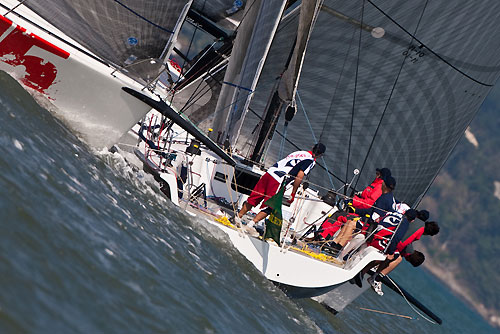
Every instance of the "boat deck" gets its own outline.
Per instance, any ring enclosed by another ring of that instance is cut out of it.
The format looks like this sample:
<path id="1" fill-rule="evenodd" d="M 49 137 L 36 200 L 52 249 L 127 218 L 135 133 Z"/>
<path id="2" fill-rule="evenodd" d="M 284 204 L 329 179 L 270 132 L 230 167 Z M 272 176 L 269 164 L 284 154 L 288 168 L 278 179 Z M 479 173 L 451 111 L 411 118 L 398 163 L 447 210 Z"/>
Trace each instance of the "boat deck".
<path id="1" fill-rule="evenodd" d="M 319 245 L 313 245 L 298 240 L 296 244 L 284 243 L 280 246 L 273 240 L 269 238 L 265 240 L 261 235 L 252 235 L 246 232 L 243 228 L 239 228 L 229 222 L 227 215 L 233 212 L 228 208 L 219 206 L 214 202 L 208 199 L 206 203 L 210 203 L 211 210 L 202 206 L 196 206 L 191 202 L 181 201 L 186 206 L 186 211 L 192 215 L 200 216 L 207 220 L 212 225 L 216 224 L 246 235 L 251 238 L 266 242 L 273 247 L 280 247 L 283 252 L 292 252 L 330 264 L 341 268 L 345 265 L 346 261 L 341 260 L 329 254 L 322 252 Z M 250 220 L 250 217 L 246 216 L 242 219 L 245 225 Z M 225 215 L 219 215 L 213 212 L 225 213 Z"/>

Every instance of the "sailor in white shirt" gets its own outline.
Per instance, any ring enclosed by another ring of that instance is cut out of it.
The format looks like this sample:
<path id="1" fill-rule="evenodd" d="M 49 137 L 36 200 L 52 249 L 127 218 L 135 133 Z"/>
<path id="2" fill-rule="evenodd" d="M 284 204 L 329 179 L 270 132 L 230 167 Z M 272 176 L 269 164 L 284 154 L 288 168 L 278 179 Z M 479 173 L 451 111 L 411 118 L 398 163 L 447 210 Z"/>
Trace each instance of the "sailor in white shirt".
<path id="1" fill-rule="evenodd" d="M 287 182 L 293 181 L 290 203 L 293 202 L 296 192 L 300 185 L 304 176 L 308 174 L 315 165 L 315 160 L 325 152 L 326 148 L 324 144 L 319 143 L 313 146 L 312 151 L 297 151 L 290 154 L 285 158 L 279 161 L 269 168 L 267 172 L 260 178 L 249 197 L 244 203 L 241 209 L 237 215 L 240 218 L 253 207 L 275 195 L 280 186 L 288 176 Z M 266 217 L 270 212 L 263 203 L 263 210 L 258 213 L 251 223 L 246 226 L 253 227 L 258 222 Z"/>

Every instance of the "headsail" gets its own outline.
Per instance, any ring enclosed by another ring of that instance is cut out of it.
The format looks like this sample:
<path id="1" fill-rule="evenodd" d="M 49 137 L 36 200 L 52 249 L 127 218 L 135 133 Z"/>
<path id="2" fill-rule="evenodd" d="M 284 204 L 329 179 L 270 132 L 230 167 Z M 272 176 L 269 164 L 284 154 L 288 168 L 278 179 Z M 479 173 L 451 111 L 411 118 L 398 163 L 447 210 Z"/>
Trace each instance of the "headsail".
<path id="1" fill-rule="evenodd" d="M 90 0 L 42 0 L 40 1 L 27 1 L 25 5 L 70 37 L 75 40 L 106 61 L 119 66 L 126 66 L 143 59 L 161 57 L 169 40 L 174 32 L 174 28 L 188 0 L 163 1 L 157 0 L 108 0 L 104 1 Z"/>

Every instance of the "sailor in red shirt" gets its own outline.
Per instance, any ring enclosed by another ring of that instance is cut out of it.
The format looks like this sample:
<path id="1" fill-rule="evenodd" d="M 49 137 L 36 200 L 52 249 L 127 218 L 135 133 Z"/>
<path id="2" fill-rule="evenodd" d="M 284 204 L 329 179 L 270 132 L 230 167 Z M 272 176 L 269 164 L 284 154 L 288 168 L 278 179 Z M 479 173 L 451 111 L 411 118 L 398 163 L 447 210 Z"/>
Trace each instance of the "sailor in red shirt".
<path id="1" fill-rule="evenodd" d="M 429 222 L 425 222 L 425 226 L 420 228 L 412 234 L 398 243 L 396 250 L 402 257 L 406 258 L 413 253 L 413 242 L 417 241 L 424 235 L 434 236 L 438 233 L 440 229 L 437 223 L 431 221 Z M 385 272 L 383 271 L 384 274 L 387 274 L 395 268 L 390 269 Z"/>
<path id="2" fill-rule="evenodd" d="M 391 172 L 388 168 L 384 168 L 380 169 L 376 168 L 376 176 L 375 180 L 360 193 L 354 196 L 352 203 L 353 207 L 360 209 L 367 209 L 373 206 L 375 202 L 382 194 L 382 188 L 383 178 L 386 177 L 391 176 Z"/>
<path id="3" fill-rule="evenodd" d="M 425 226 L 419 228 L 415 231 L 408 231 L 400 242 L 398 243 L 395 254 L 395 258 L 389 263 L 387 267 L 381 270 L 380 274 L 369 279 L 369 282 L 378 294 L 382 296 L 381 281 L 380 283 L 382 277 L 389 274 L 392 271 L 400 264 L 403 258 L 404 258 L 415 267 L 419 266 L 424 262 L 425 258 L 424 254 L 418 251 L 413 249 L 413 243 L 421 238 L 422 235 L 426 235 L 433 236 L 439 233 L 439 227 L 437 223 L 431 221 L 429 222 L 425 222 Z M 427 212 L 424 210 L 419 211 L 420 217 L 417 218 L 423 219 L 422 212 Z"/>

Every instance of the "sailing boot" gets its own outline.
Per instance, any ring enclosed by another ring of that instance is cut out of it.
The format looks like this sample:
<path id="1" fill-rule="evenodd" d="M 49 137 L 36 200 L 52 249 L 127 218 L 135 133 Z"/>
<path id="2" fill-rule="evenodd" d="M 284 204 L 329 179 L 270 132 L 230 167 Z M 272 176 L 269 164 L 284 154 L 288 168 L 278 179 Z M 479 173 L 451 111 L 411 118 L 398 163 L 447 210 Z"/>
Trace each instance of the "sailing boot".
<path id="1" fill-rule="evenodd" d="M 373 276 L 368 278 L 367 280 L 368 282 L 376 293 L 380 296 L 383 296 L 382 285 L 383 284 L 379 281 L 377 281 L 377 278 L 379 278 L 379 275 L 376 275 L 375 279 Z"/>

